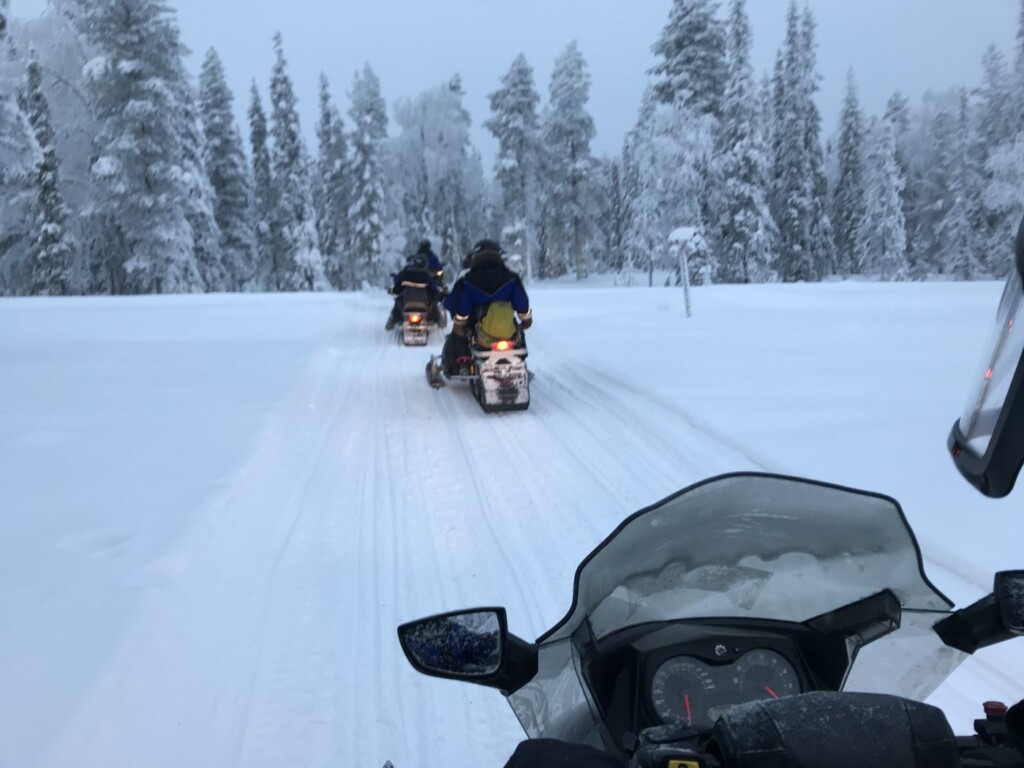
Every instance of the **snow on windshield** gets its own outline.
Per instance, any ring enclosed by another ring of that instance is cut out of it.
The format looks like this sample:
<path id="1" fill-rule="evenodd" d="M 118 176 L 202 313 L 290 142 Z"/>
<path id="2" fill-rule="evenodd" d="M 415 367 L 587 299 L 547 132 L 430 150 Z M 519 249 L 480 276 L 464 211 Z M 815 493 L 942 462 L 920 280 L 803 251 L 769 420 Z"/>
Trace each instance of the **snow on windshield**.
<path id="1" fill-rule="evenodd" d="M 886 498 L 793 479 L 758 475 L 735 475 L 696 486 L 632 517 L 586 561 L 579 572 L 575 606 L 566 621 L 542 641 L 567 637 L 587 617 L 597 638 L 624 627 L 652 621 L 717 616 L 737 616 L 801 622 L 887 589 L 894 591 L 905 610 L 946 611 L 951 605 L 923 576 L 918 548 L 897 504 Z"/>

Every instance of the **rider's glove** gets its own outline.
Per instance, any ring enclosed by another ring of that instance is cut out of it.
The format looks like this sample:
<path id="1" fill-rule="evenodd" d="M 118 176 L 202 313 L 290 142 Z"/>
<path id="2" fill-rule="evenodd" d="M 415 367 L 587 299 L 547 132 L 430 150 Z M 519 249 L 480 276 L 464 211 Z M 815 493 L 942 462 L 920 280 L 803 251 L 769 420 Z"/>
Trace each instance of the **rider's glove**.
<path id="1" fill-rule="evenodd" d="M 524 330 L 530 328 L 532 324 L 533 320 L 532 309 L 524 313 L 519 315 L 520 327 Z"/>

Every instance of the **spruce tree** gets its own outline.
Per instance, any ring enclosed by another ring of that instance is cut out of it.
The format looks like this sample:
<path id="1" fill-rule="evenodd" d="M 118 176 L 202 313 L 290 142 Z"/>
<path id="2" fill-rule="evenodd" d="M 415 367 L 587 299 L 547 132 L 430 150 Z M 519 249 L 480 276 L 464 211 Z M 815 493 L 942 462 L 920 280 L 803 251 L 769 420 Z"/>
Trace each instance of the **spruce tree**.
<path id="1" fill-rule="evenodd" d="M 811 192 L 811 167 L 806 145 L 807 84 L 805 80 L 798 14 L 795 2 L 791 0 L 787 14 L 787 30 L 784 44 L 777 57 L 773 85 L 775 124 L 773 130 L 773 187 L 771 201 L 773 216 L 780 232 L 777 266 L 782 281 L 816 280 L 818 276 L 810 248 L 810 234 L 812 209 Z"/>
<path id="2" fill-rule="evenodd" d="M 906 235 L 900 193 L 905 183 L 896 159 L 896 145 L 892 123 L 886 120 L 875 121 L 869 134 L 870 152 L 866 160 L 863 180 L 865 195 L 865 212 L 857 224 L 855 232 L 854 257 L 864 273 L 878 276 L 885 280 L 901 280 L 907 278 Z"/>
<path id="3" fill-rule="evenodd" d="M 241 290 L 254 287 L 256 260 L 256 239 L 252 224 L 253 208 L 250 175 L 239 132 L 233 118 L 233 95 L 228 87 L 223 66 L 215 50 L 211 48 L 204 60 L 200 76 L 200 99 L 205 148 L 203 159 L 215 198 L 214 209 L 215 217 L 220 233 L 220 243 L 224 268 L 227 279 L 226 289 Z"/>
<path id="4" fill-rule="evenodd" d="M 588 234 L 588 180 L 592 164 L 590 143 L 595 134 L 593 121 L 586 108 L 589 99 L 590 77 L 577 45 L 574 41 L 556 60 L 551 80 L 549 98 L 550 107 L 544 125 L 544 143 L 548 156 L 547 175 L 549 179 L 554 225 L 560 229 L 560 243 L 569 250 L 578 280 L 587 276 L 587 266 L 584 260 L 584 251 Z"/>
<path id="5" fill-rule="evenodd" d="M 182 141 L 182 165 L 188 192 L 185 203 L 186 217 L 192 231 L 194 255 L 206 292 L 233 290 L 233 286 L 229 283 L 221 249 L 221 233 L 215 214 L 216 196 L 209 179 L 204 160 L 205 144 L 197 93 L 183 71 L 179 80 L 180 126 Z"/>
<path id="6" fill-rule="evenodd" d="M 492 117 L 484 124 L 499 143 L 494 172 L 503 194 L 504 230 L 512 231 L 525 251 L 527 276 L 532 278 L 533 220 L 536 209 L 535 199 L 537 186 L 539 126 L 537 111 L 539 96 L 534 86 L 533 72 L 524 55 L 520 53 L 502 78 L 500 88 L 489 95 Z"/>
<path id="7" fill-rule="evenodd" d="M 308 155 L 302 138 L 297 108 L 297 101 L 284 57 L 282 36 L 278 33 L 274 38 L 275 60 L 270 87 L 271 101 L 271 131 L 273 138 L 272 158 L 275 190 L 275 202 L 274 219 L 280 228 L 280 238 L 283 249 L 276 263 L 276 270 L 271 276 L 271 286 L 278 291 L 321 290 L 329 287 L 324 274 L 323 259 L 318 247 L 315 214 L 312 199 L 311 181 L 308 174 Z"/>
<path id="8" fill-rule="evenodd" d="M 816 280 L 834 273 L 836 264 L 835 242 L 829 207 L 829 192 L 821 140 L 821 116 L 814 98 L 820 77 L 817 71 L 815 34 L 816 23 L 808 5 L 804 7 L 801 32 L 803 61 L 805 132 L 805 148 L 808 158 L 810 176 L 809 198 L 810 202 L 809 251 Z"/>
<path id="9" fill-rule="evenodd" d="M 340 289 L 346 287 L 346 272 L 344 262 L 344 245 L 347 240 L 347 217 L 350 194 L 347 141 L 341 117 L 332 102 L 328 80 L 325 75 L 321 74 L 319 84 L 320 110 L 317 132 L 319 151 L 317 166 L 318 179 L 317 188 L 317 217 L 320 249 L 324 258 L 326 274 L 333 286 Z"/>
<path id="10" fill-rule="evenodd" d="M 772 211 L 780 233 L 778 263 L 779 276 L 785 281 L 814 281 L 834 270 L 835 250 L 828 207 L 828 185 L 824 170 L 824 154 L 820 142 L 821 118 L 813 99 L 817 86 L 813 16 L 807 8 L 802 16 L 798 13 L 795 2 L 791 0 L 787 14 L 787 31 L 784 45 L 777 58 L 774 84 L 773 172 Z"/>
<path id="11" fill-rule="evenodd" d="M 361 71 L 356 73 L 350 95 L 350 116 L 353 122 L 352 145 L 352 197 L 348 216 L 350 229 L 348 254 L 353 261 L 350 271 L 357 286 L 364 282 L 378 285 L 384 276 L 382 237 L 386 212 L 384 192 L 384 143 L 387 133 L 387 116 L 385 103 L 381 95 L 379 79 L 367 63 Z"/>
<path id="12" fill-rule="evenodd" d="M 254 233 L 256 238 L 256 263 L 254 284 L 257 290 L 272 290 L 271 276 L 279 272 L 278 261 L 284 248 L 280 235 L 280 227 L 276 219 L 276 199 L 271 157 L 268 142 L 268 125 L 258 89 L 254 82 L 251 88 L 250 103 L 248 114 L 250 125 L 250 144 L 252 161 Z"/>
<path id="13" fill-rule="evenodd" d="M 948 164 L 947 178 L 949 183 L 944 214 L 937 227 L 940 262 L 944 272 L 963 280 L 977 279 L 984 274 L 976 219 L 979 207 L 979 179 L 972 161 L 971 145 L 972 139 L 966 92 L 961 89 L 957 113 L 952 120 L 952 143 Z"/>
<path id="14" fill-rule="evenodd" d="M 717 18 L 718 4 L 715 0 L 673 0 L 669 19 L 652 51 L 661 59 L 651 72 L 655 77 L 655 90 L 658 97 L 665 104 L 681 99 L 697 113 L 719 116 L 726 78 L 725 53 L 725 33 L 723 23 Z"/>
<path id="15" fill-rule="evenodd" d="M 722 118 L 716 131 L 711 216 L 710 238 L 717 253 L 718 281 L 746 283 L 765 280 L 770 276 L 777 230 L 767 205 L 768 165 L 767 149 L 756 116 L 756 97 L 750 60 L 752 37 L 744 0 L 732 0 L 728 28 L 727 55 L 728 75 L 723 102 Z"/>
<path id="16" fill-rule="evenodd" d="M 188 219 L 190 190 L 182 131 L 182 49 L 172 11 L 161 0 L 111 0 L 84 6 L 81 23 L 89 42 L 102 54 L 88 65 L 92 108 L 101 126 L 95 145 L 92 169 L 98 195 L 95 203 L 98 213 L 110 222 L 108 249 L 98 270 L 109 275 L 108 289 L 114 292 L 147 293 L 202 291 L 203 283 L 195 258 L 193 231 Z"/>
<path id="17" fill-rule="evenodd" d="M 1021 113 L 1015 106 L 1016 101 L 1024 98 L 1024 81 L 1020 85 L 1020 93 L 1016 89 L 1002 53 L 994 46 L 990 46 L 982 59 L 983 80 L 979 95 L 977 122 L 978 132 L 974 159 L 980 179 L 981 192 L 978 227 L 978 237 L 984 252 L 994 257 L 993 270 L 997 275 L 1003 273 L 1003 261 L 1001 255 L 1006 251 L 1006 243 L 1012 242 L 1021 213 L 1024 209 L 1024 192 L 1016 181 L 1005 184 L 1017 164 L 1013 158 L 1013 148 L 1024 125 L 1016 122 Z"/>
<path id="18" fill-rule="evenodd" d="M 911 164 L 909 148 L 911 125 L 911 118 L 908 98 L 900 92 L 895 92 L 887 102 L 884 120 L 892 127 L 896 150 L 896 161 L 900 177 L 905 181 L 900 196 L 906 234 L 906 255 L 908 266 L 908 277 L 917 278 L 919 271 L 916 267 L 916 249 L 912 234 L 915 230 L 914 218 L 917 208 L 917 196 L 919 185 L 917 177 L 917 171 Z"/>
<path id="19" fill-rule="evenodd" d="M 28 119 L 33 129 L 40 151 L 35 177 L 37 198 L 36 205 L 37 216 L 35 225 L 38 232 L 31 257 L 31 293 L 38 295 L 68 295 L 74 290 L 72 270 L 73 244 L 67 232 L 68 213 L 60 188 L 60 166 L 56 151 L 55 138 L 49 107 L 42 89 L 42 73 L 39 63 L 33 54 L 27 68 L 27 84 L 25 98 Z"/>
<path id="20" fill-rule="evenodd" d="M 840 120 L 840 132 L 838 150 L 838 162 L 839 174 L 832 200 L 832 219 L 834 223 L 838 268 L 839 273 L 851 274 L 861 272 L 857 257 L 857 233 L 865 214 L 866 206 L 864 182 L 864 152 L 863 145 L 864 135 L 863 116 L 860 108 L 852 68 L 847 75 L 847 89 Z"/>
<path id="21" fill-rule="evenodd" d="M 0 69 L 0 296 L 29 293 L 32 280 L 30 260 L 35 249 L 35 229 L 34 225 L 37 172 L 42 155 L 27 115 L 15 95 L 21 83 L 14 80 L 7 81 L 4 70 Z M 0 30 L 0 56 L 6 61 L 12 54 L 7 45 L 4 25 Z M 0 17 L 6 19 L 7 7 L 3 4 L 0 8 Z"/>

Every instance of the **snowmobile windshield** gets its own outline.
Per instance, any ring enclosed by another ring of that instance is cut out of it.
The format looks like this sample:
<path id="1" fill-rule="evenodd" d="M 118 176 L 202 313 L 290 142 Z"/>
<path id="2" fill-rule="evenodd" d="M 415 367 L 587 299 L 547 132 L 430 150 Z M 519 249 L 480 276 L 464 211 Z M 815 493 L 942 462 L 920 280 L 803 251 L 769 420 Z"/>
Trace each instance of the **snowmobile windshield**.
<path id="1" fill-rule="evenodd" d="M 582 649 L 623 628 L 652 622 L 710 619 L 721 625 L 731 618 L 775 620 L 800 623 L 889 589 L 898 598 L 903 612 L 901 628 L 866 647 L 848 678 L 847 688 L 924 698 L 965 658 L 943 644 L 932 628 L 953 606 L 925 577 L 919 548 L 898 504 L 890 498 L 802 480 L 766 475 L 739 474 L 707 480 L 631 516 L 585 560 L 577 570 L 573 605 L 565 618 L 538 640 L 541 674 L 509 700 L 529 735 L 565 738 L 584 732 L 586 687 L 573 671 Z M 564 723 L 572 723 L 573 734 L 562 732 Z M 860 651 L 854 642 L 851 657 Z"/>
<path id="2" fill-rule="evenodd" d="M 1020 275 L 1015 271 L 1007 281 L 997 313 L 996 322 L 973 381 L 964 413 L 960 421 L 960 428 L 968 449 L 978 457 L 985 456 L 1005 405 L 1010 386 L 1024 353 L 1024 284 Z"/>
<path id="3" fill-rule="evenodd" d="M 690 618 L 739 617 L 801 622 L 888 589 L 896 595 L 905 610 L 947 611 L 952 605 L 926 580 L 917 543 L 897 503 L 889 498 L 801 480 L 763 475 L 734 475 L 711 480 L 671 497 L 630 517 L 581 564 L 576 576 L 574 604 L 569 614 L 538 643 L 570 637 L 585 620 L 597 639 L 633 624 Z"/>

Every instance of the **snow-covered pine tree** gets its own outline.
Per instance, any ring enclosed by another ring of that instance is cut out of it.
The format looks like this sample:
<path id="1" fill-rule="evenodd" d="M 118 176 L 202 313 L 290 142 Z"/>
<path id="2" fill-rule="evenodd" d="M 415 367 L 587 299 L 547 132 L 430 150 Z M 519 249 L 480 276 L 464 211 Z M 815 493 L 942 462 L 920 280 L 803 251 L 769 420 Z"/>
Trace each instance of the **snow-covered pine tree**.
<path id="1" fill-rule="evenodd" d="M 95 181 L 97 213 L 109 223 L 102 264 L 94 265 L 94 273 L 104 276 L 109 293 L 161 293 L 201 291 L 204 285 L 195 258 L 193 232 L 188 220 L 190 188 L 185 170 L 185 149 L 182 134 L 182 50 L 172 9 L 160 0 L 108 0 L 84 5 L 80 22 L 86 37 L 100 54 L 87 65 L 93 112 L 102 126 L 96 138 L 92 171 Z"/>
<path id="2" fill-rule="evenodd" d="M 533 220 L 536 214 L 536 189 L 537 185 L 539 126 L 537 111 L 539 96 L 534 85 L 533 71 L 523 54 L 519 54 L 501 80 L 501 87 L 489 95 L 492 116 L 484 124 L 499 143 L 494 172 L 502 190 L 504 219 L 502 229 L 521 241 L 528 279 L 533 273 L 531 253 L 535 249 Z"/>
<path id="3" fill-rule="evenodd" d="M 811 169 L 806 144 L 806 118 L 808 85 L 805 80 L 798 12 L 795 1 L 791 0 L 787 14 L 787 30 L 784 44 L 777 57 L 773 85 L 775 123 L 771 132 L 773 139 L 773 187 L 771 201 L 772 214 L 780 232 L 777 265 L 780 278 L 785 282 L 817 280 L 818 276 L 810 248 L 810 236 L 812 210 Z"/>
<path id="4" fill-rule="evenodd" d="M 888 121 L 874 119 L 868 134 L 869 148 L 862 179 L 866 210 L 856 225 L 853 257 L 864 273 L 878 276 L 885 280 L 902 280 L 907 277 L 906 236 L 900 193 L 904 183 L 896 158 L 896 145 L 893 127 Z"/>
<path id="5" fill-rule="evenodd" d="M 709 236 L 717 253 L 718 281 L 747 283 L 770 278 L 775 244 L 778 233 L 767 204 L 768 170 L 768 151 L 757 121 L 756 96 L 750 60 L 752 36 L 744 0 L 731 0 L 727 40 L 727 78 L 721 118 L 716 129 L 712 179 Z"/>
<path id="6" fill-rule="evenodd" d="M 970 136 L 965 117 L 961 115 L 961 89 L 936 97 L 935 111 L 930 122 L 931 153 L 925 157 L 928 167 L 924 180 L 922 205 L 925 209 L 920 219 L 921 229 L 917 236 L 926 249 L 933 269 L 952 275 L 959 280 L 973 280 L 981 273 L 981 266 L 977 260 L 978 246 L 975 227 L 971 220 L 972 207 L 968 156 Z"/>
<path id="7" fill-rule="evenodd" d="M 649 275 L 649 284 L 653 285 L 653 272 L 654 260 L 661 242 L 662 231 L 665 227 L 660 220 L 657 187 L 658 177 L 650 133 L 656 98 L 652 88 L 648 88 L 644 95 L 637 124 L 626 137 L 623 150 L 623 185 L 626 197 L 630 201 L 628 223 L 624 247 L 624 261 L 622 276 L 627 287 L 632 285 L 634 268 L 645 268 Z"/>
<path id="8" fill-rule="evenodd" d="M 21 64 L 13 56 L 6 38 L 6 22 L 0 29 L 0 295 L 13 295 L 26 293 L 30 290 L 31 268 L 28 262 L 34 249 L 34 179 L 42 154 L 28 119 L 17 97 L 22 75 Z M 8 10 L 4 0 L 0 0 L 0 14 L 6 21 Z"/>
<path id="9" fill-rule="evenodd" d="M 589 97 L 590 77 L 582 54 L 574 40 L 556 60 L 551 79 L 549 97 L 549 107 L 543 129 L 544 143 L 547 154 L 547 176 L 552 204 L 555 209 L 552 218 L 561 225 L 560 242 L 569 252 L 578 280 L 587 276 L 587 270 L 584 255 L 588 234 L 588 216 L 587 181 L 592 165 L 590 143 L 595 134 L 594 123 L 586 108 Z"/>
<path id="10" fill-rule="evenodd" d="M 906 234 L 906 257 L 908 265 L 908 278 L 915 279 L 922 276 L 918 268 L 915 242 L 912 235 L 916 228 L 914 220 L 917 209 L 917 196 L 920 185 L 918 169 L 913 167 L 910 160 L 911 115 L 908 98 L 900 92 L 896 92 L 888 99 L 884 119 L 892 128 L 896 147 L 896 162 L 900 176 L 905 183 L 900 195 Z"/>
<path id="11" fill-rule="evenodd" d="M 178 116 L 181 126 L 184 177 L 188 188 L 186 203 L 186 216 L 192 230 L 195 258 L 206 291 L 213 292 L 233 290 L 235 285 L 229 280 L 221 249 L 221 233 L 216 217 L 216 195 L 211 184 L 204 162 L 205 144 L 197 93 L 187 74 L 183 70 L 179 80 L 179 101 L 181 108 Z"/>
<path id="12" fill-rule="evenodd" d="M 614 158 L 605 161 L 604 166 L 606 179 L 605 184 L 607 191 L 606 198 L 606 208 L 602 216 L 606 238 L 606 268 L 616 272 L 621 272 L 624 266 L 629 218 L 629 202 L 625 193 L 621 160 Z"/>
<path id="13" fill-rule="evenodd" d="M 317 166 L 317 217 L 320 249 L 324 258 L 326 274 L 332 285 L 339 289 L 346 288 L 347 278 L 344 262 L 344 245 L 347 240 L 347 220 L 350 192 L 347 141 L 341 117 L 331 98 L 329 83 L 325 75 L 321 74 L 319 84 L 319 102 L 320 110 L 317 132 L 319 151 Z"/>
<path id="14" fill-rule="evenodd" d="M 396 159 L 402 167 L 415 167 L 419 159 L 423 172 L 409 188 L 409 201 L 422 201 L 424 205 L 417 204 L 406 211 L 409 222 L 421 221 L 433 225 L 440 240 L 440 253 L 447 257 L 465 252 L 479 236 L 480 219 L 479 208 L 472 204 L 482 189 L 482 171 L 471 150 L 470 129 L 471 119 L 463 104 L 464 95 L 460 76 L 455 75 L 449 82 L 426 92 L 412 100 L 400 102 L 395 109 L 395 118 L 403 130 L 395 144 Z M 421 238 L 426 231 L 420 231 L 416 236 Z"/>
<path id="15" fill-rule="evenodd" d="M 847 74 L 847 88 L 840 119 L 838 150 L 838 178 L 832 198 L 832 217 L 835 233 L 838 272 L 842 274 L 853 274 L 862 271 L 857 258 L 858 232 L 866 211 L 864 172 L 864 125 L 852 67 Z"/>
<path id="16" fill-rule="evenodd" d="M 655 91 L 661 103 L 671 103 L 680 98 L 698 114 L 720 115 L 726 77 L 725 54 L 725 31 L 721 20 L 717 18 L 718 4 L 717 0 L 673 0 L 668 21 L 652 51 L 661 59 L 650 72 L 655 78 Z"/>
<path id="17" fill-rule="evenodd" d="M 210 48 L 204 60 L 200 76 L 200 102 L 205 145 L 203 160 L 214 195 L 214 213 L 219 230 L 223 266 L 226 278 L 225 290 L 244 290 L 254 288 L 256 261 L 256 240 L 252 223 L 252 188 L 247 160 L 243 149 L 241 136 L 233 118 L 233 95 L 228 87 L 223 66 L 216 51 Z"/>
<path id="18" fill-rule="evenodd" d="M 353 122 L 352 145 L 352 174 L 353 185 L 349 216 L 350 237 L 348 254 L 352 261 L 350 272 L 359 286 L 362 282 L 379 285 L 384 277 L 382 242 L 386 202 L 384 198 L 384 144 L 387 133 L 387 115 L 378 77 L 368 63 L 355 75 L 350 96 L 350 116 Z"/>
<path id="19" fill-rule="evenodd" d="M 74 246 L 67 230 L 68 212 L 60 188 L 60 165 L 56 149 L 55 136 L 48 104 L 42 89 L 42 72 L 38 61 L 32 52 L 27 69 L 25 100 L 27 114 L 40 150 L 40 156 L 35 175 L 37 217 L 35 223 L 37 234 L 30 258 L 31 278 L 30 293 L 37 295 L 66 295 L 74 292 L 72 262 Z"/>
<path id="20" fill-rule="evenodd" d="M 805 109 L 805 150 L 808 156 L 810 176 L 810 254 L 812 263 L 818 279 L 835 272 L 836 258 L 834 234 L 830 214 L 828 181 L 825 170 L 824 152 L 821 141 L 821 116 L 814 98 L 820 79 L 816 63 L 816 43 L 815 39 L 816 23 L 809 6 L 804 6 L 801 29 Z"/>
<path id="21" fill-rule="evenodd" d="M 795 0 L 791 0 L 787 14 L 787 31 L 785 41 L 776 61 L 773 110 L 775 124 L 772 129 L 774 180 L 770 207 L 780 233 L 777 269 L 783 281 L 815 281 L 831 271 L 834 265 L 835 250 L 828 208 L 828 185 L 824 167 L 824 155 L 820 141 L 821 119 L 813 98 L 817 83 L 813 17 L 807 8 L 801 16 L 797 10 Z"/>
<path id="22" fill-rule="evenodd" d="M 666 259 L 670 232 L 681 226 L 704 227 L 702 209 L 705 205 L 706 166 L 712 150 L 712 129 L 714 118 L 696 113 L 680 100 L 670 104 L 660 103 L 650 87 L 645 93 L 636 125 L 626 138 L 623 158 L 623 173 L 628 185 L 631 211 L 628 242 L 634 265 L 647 267 L 648 283 L 652 282 L 655 263 Z M 715 275 L 718 266 L 713 263 L 714 254 L 708 251 L 709 258 L 700 275 Z M 691 273 L 698 275 L 691 264 Z"/>
<path id="23" fill-rule="evenodd" d="M 991 271 L 998 276 L 1005 274 L 1007 262 L 1003 257 L 1012 241 L 1024 207 L 1024 178 L 1014 178 L 1014 170 L 1018 163 L 1012 152 L 1019 133 L 1024 130 L 1024 123 L 1017 122 L 1024 114 L 1016 103 L 1024 100 L 1024 79 L 1016 89 L 1014 79 L 1008 71 L 1003 54 L 993 45 L 988 48 L 982 60 L 983 80 L 979 95 L 977 122 L 976 160 L 982 191 L 978 238 L 984 254 L 992 256 Z"/>
<path id="24" fill-rule="evenodd" d="M 278 291 L 324 290 L 330 287 L 324 273 L 323 257 L 319 251 L 311 184 L 308 172 L 309 159 L 301 134 L 296 98 L 284 55 L 282 35 L 278 32 L 274 37 L 275 61 L 270 86 L 273 177 L 275 204 L 274 218 L 280 227 L 280 236 L 283 252 L 277 257 L 276 270 L 271 276 L 271 287 Z"/>
<path id="25" fill-rule="evenodd" d="M 276 219 L 276 190 L 268 141 L 268 125 L 258 89 L 254 81 L 251 87 L 250 102 L 248 113 L 250 125 L 250 144 L 252 161 L 254 233 L 256 237 L 256 262 L 254 286 L 257 290 L 274 290 L 270 277 L 279 271 L 278 262 L 284 249 L 279 225 Z"/>
<path id="26" fill-rule="evenodd" d="M 972 171 L 970 153 L 971 140 L 966 91 L 959 89 L 959 106 L 956 114 L 943 110 L 938 117 L 942 121 L 935 131 L 939 140 L 938 148 L 946 150 L 940 157 L 940 162 L 945 161 L 944 175 L 947 185 L 941 198 L 941 216 L 935 226 L 936 253 L 939 265 L 943 272 L 962 280 L 973 280 L 983 275 L 983 269 L 979 259 L 979 248 L 976 225 L 972 220 L 978 200 L 976 187 L 977 177 Z"/>
<path id="27" fill-rule="evenodd" d="M 82 34 L 78 20 L 81 15 L 81 0 L 47 0 L 47 10 L 38 16 L 11 26 L 20 50 L 34 48 L 43 74 L 42 91 L 48 103 L 54 132 L 56 154 L 60 161 L 59 189 L 69 213 L 66 223 L 68 237 L 76 242 L 71 264 L 75 291 L 106 291 L 106 279 L 93 286 L 88 267 L 101 261 L 115 244 L 102 216 L 94 214 L 95 186 L 91 171 L 94 140 L 99 132 L 99 124 L 92 112 L 90 95 L 83 69 L 97 55 Z"/>

